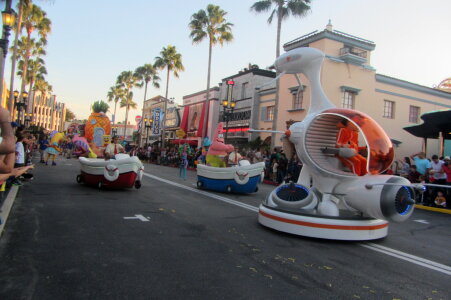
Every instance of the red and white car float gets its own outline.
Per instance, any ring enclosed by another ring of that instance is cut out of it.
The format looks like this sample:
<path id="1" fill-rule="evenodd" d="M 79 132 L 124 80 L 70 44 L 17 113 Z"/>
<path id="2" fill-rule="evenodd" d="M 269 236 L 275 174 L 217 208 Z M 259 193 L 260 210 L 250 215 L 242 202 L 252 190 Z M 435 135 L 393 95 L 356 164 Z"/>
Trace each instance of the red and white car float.
<path id="1" fill-rule="evenodd" d="M 76 179 L 78 183 L 84 183 L 93 186 L 115 189 L 130 188 L 134 187 L 138 189 L 141 187 L 141 182 L 144 171 L 144 167 L 140 160 L 135 156 L 130 157 L 128 154 L 117 154 L 114 159 L 107 160 L 81 157 L 79 159 L 81 167 L 81 172 Z"/>

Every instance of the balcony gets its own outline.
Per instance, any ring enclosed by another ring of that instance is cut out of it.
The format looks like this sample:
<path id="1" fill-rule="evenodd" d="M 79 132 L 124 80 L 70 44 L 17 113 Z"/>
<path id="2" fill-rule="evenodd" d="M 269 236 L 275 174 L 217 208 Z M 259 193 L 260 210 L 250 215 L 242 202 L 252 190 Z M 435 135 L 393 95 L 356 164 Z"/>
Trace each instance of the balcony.
<path id="1" fill-rule="evenodd" d="M 347 63 L 349 63 L 357 65 L 361 65 L 367 62 L 367 52 L 363 50 L 357 48 L 349 47 L 345 47 L 340 49 L 340 59 L 344 60 Z"/>

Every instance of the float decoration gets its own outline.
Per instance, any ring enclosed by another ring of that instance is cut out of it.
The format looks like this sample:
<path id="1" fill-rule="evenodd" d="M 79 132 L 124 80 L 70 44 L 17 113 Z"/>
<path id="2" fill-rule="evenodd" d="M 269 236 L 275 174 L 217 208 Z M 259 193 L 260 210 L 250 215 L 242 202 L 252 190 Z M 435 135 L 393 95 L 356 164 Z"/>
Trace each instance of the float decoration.
<path id="1" fill-rule="evenodd" d="M 106 114 L 109 108 L 108 104 L 103 101 L 96 101 L 92 106 L 93 111 L 89 117 L 85 125 L 84 131 L 84 135 L 89 143 L 93 142 L 97 147 L 105 147 L 105 136 L 109 136 L 111 131 L 111 123 L 109 119 Z"/>
<path id="2" fill-rule="evenodd" d="M 138 190 L 141 186 L 142 177 L 144 173 L 144 167 L 139 159 L 135 156 L 130 157 L 128 154 L 116 154 L 114 159 L 107 160 L 91 158 L 80 157 L 79 160 L 81 167 L 81 171 L 76 179 L 78 183 L 82 183 L 100 188 L 117 189 L 136 187 Z"/>
<path id="3" fill-rule="evenodd" d="M 235 193 L 252 193 L 258 191 L 258 184 L 262 178 L 262 174 L 265 164 L 262 162 L 254 164 L 250 164 L 248 160 L 241 160 L 237 166 L 227 167 L 223 157 L 234 150 L 233 145 L 224 144 L 223 133 L 223 123 L 219 123 L 215 132 L 214 137 L 207 153 L 207 165 L 197 164 L 197 175 L 198 179 L 197 184 L 198 188 L 211 190 L 220 192 Z"/>
<path id="4" fill-rule="evenodd" d="M 311 237 L 341 240 L 371 240 L 386 237 L 388 230 L 388 221 L 402 222 L 409 218 L 414 208 L 414 187 L 406 178 L 390 175 L 379 175 L 392 164 L 394 157 L 393 145 L 383 129 L 368 115 L 349 109 L 338 109 L 329 100 L 323 91 L 320 81 L 320 71 L 325 54 L 314 48 L 304 47 L 291 50 L 277 58 L 274 66 L 280 75 L 293 74 L 301 87 L 301 83 L 297 74 L 302 73 L 309 79 L 311 86 L 311 98 L 309 112 L 303 121 L 292 124 L 286 132 L 282 132 L 282 143 L 287 149 L 294 148 L 298 156 L 303 163 L 303 167 L 297 183 L 284 184 L 274 189 L 260 206 L 258 220 L 263 225 L 284 232 Z M 256 132 L 261 130 L 249 130 Z"/>

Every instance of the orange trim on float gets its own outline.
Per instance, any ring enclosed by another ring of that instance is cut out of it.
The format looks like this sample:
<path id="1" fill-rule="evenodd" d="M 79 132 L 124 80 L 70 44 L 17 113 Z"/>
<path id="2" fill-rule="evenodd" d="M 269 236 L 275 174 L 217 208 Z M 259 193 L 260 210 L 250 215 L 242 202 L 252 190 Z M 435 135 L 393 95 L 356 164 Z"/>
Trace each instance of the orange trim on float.
<path id="1" fill-rule="evenodd" d="M 284 218 L 272 215 L 262 211 L 263 210 L 259 210 L 259 214 L 266 217 L 274 220 L 292 224 L 309 227 L 322 228 L 326 229 L 349 230 L 376 230 L 388 227 L 388 223 L 378 225 L 366 226 L 355 226 L 341 225 L 321 224 L 302 221 L 300 221 L 289 219 Z"/>

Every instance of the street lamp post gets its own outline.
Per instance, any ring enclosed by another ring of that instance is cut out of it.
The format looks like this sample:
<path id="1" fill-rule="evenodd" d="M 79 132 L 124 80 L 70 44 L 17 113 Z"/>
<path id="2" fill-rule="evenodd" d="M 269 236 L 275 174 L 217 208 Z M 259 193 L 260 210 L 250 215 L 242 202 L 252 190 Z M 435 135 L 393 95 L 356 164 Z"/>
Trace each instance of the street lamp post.
<path id="1" fill-rule="evenodd" d="M 25 128 L 28 128 L 30 124 L 32 113 L 25 113 L 24 116 L 25 116 L 24 118 L 24 122 Z"/>
<path id="2" fill-rule="evenodd" d="M 231 101 L 227 100 L 223 100 L 222 102 L 223 110 L 223 120 L 226 124 L 225 138 L 224 140 L 225 144 L 227 142 L 228 130 L 228 123 L 231 118 L 231 117 L 233 114 L 234 109 L 236 105 L 236 101 L 232 100 Z"/>
<path id="3" fill-rule="evenodd" d="M 144 121 L 145 126 L 146 130 L 146 144 L 148 147 L 149 143 L 148 139 L 149 137 L 149 129 L 153 128 L 152 127 L 153 121 L 153 119 L 149 119 L 145 118 Z"/>
<path id="4" fill-rule="evenodd" d="M 23 92 L 22 97 L 23 98 L 19 98 L 19 93 L 17 90 L 13 92 L 15 101 L 14 103 L 17 110 L 17 122 L 20 126 L 21 124 L 22 119 L 21 116 L 21 112 L 25 110 L 26 110 L 27 104 L 26 106 L 26 101 L 28 94 L 27 92 Z"/>
<path id="5" fill-rule="evenodd" d="M 2 13 L 3 28 L 2 37 L 0 40 L 0 47 L 2 50 L 2 54 L 0 57 L 0 79 L 2 83 L 0 86 L 0 99 L 3 99 L 3 89 L 4 69 L 5 61 L 8 50 L 9 38 L 11 28 L 15 23 L 15 11 L 11 8 L 12 0 L 6 0 L 5 10 Z"/>

